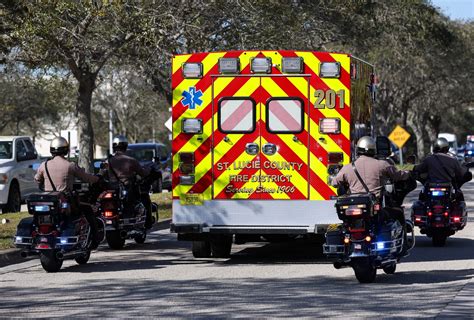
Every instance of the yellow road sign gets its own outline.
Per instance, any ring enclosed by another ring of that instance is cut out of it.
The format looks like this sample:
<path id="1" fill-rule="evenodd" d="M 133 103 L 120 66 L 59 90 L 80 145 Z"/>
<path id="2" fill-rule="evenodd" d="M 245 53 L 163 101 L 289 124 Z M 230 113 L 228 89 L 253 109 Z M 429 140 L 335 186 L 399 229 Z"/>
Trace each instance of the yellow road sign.
<path id="1" fill-rule="evenodd" d="M 404 129 L 400 126 L 398 124 L 388 137 L 398 148 L 402 148 L 405 143 L 407 142 L 411 135 Z"/>

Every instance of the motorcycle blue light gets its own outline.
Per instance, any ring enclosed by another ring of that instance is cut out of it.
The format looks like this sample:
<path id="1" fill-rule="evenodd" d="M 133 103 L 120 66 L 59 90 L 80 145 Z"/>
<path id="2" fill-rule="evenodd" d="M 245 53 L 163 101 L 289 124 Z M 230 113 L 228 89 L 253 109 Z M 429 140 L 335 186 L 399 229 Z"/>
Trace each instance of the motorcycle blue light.
<path id="1" fill-rule="evenodd" d="M 15 241 L 17 243 L 21 243 L 22 241 L 22 237 L 18 236 L 16 236 Z"/>
<path id="2" fill-rule="evenodd" d="M 68 240 L 67 239 L 63 239 L 63 237 L 60 241 L 61 244 L 67 244 L 68 242 Z"/>
<path id="3" fill-rule="evenodd" d="M 384 249 L 384 242 L 377 242 L 377 243 L 376 246 L 377 244 L 377 249 Z"/>

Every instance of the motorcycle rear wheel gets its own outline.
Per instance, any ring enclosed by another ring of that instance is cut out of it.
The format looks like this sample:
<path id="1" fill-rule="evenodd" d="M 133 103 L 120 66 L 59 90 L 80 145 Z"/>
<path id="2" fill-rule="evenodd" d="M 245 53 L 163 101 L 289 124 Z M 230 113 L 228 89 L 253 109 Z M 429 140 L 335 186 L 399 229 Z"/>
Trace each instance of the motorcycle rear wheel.
<path id="1" fill-rule="evenodd" d="M 61 269 L 63 262 L 63 260 L 57 258 L 55 252 L 53 251 L 47 251 L 49 252 L 44 252 L 40 253 L 40 261 L 43 268 L 46 272 L 57 272 Z"/>
<path id="2" fill-rule="evenodd" d="M 433 246 L 437 247 L 441 247 L 445 246 L 447 237 L 443 234 L 439 234 L 435 233 L 432 237 L 432 242 Z"/>
<path id="3" fill-rule="evenodd" d="M 143 233 L 134 237 L 135 242 L 138 244 L 143 244 L 145 242 L 147 234 L 145 233 L 147 232 L 143 232 Z"/>
<path id="4" fill-rule="evenodd" d="M 125 241 L 120 235 L 119 231 L 115 230 L 106 233 L 106 238 L 108 245 L 111 249 L 121 249 L 124 247 Z"/>
<path id="5" fill-rule="evenodd" d="M 387 274 L 394 274 L 396 270 L 396 263 L 393 263 L 393 264 L 383 267 L 383 271 Z"/>
<path id="6" fill-rule="evenodd" d="M 352 266 L 356 277 L 359 282 L 362 283 L 371 283 L 375 281 L 377 269 L 370 263 L 370 261 L 364 259 L 364 260 L 353 262 Z"/>
<path id="7" fill-rule="evenodd" d="M 89 260 L 91 252 L 89 249 L 87 252 L 86 252 L 82 255 L 76 257 L 75 260 L 79 265 L 81 265 L 86 264 Z"/>

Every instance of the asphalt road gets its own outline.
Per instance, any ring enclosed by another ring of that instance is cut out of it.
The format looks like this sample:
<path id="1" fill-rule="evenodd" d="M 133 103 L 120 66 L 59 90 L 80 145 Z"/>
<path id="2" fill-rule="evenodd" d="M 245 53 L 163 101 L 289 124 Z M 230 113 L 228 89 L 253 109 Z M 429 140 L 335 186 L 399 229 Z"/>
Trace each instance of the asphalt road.
<path id="1" fill-rule="evenodd" d="M 379 270 L 375 284 L 359 284 L 349 268 L 337 270 L 320 255 L 320 248 L 310 243 L 276 244 L 253 244 L 234 246 L 232 258 L 215 260 L 195 259 L 191 255 L 189 243 L 176 241 L 176 237 L 167 230 L 155 231 L 144 246 L 130 242 L 122 251 L 112 251 L 103 247 L 94 252 L 88 265 L 79 266 L 73 261 L 66 261 L 58 274 L 47 274 L 41 267 L 37 259 L 0 268 L 0 317 L 88 317 L 129 318 L 134 317 L 229 318 L 305 317 L 310 318 L 421 318 L 425 319 L 436 318 L 474 319 L 474 217 L 472 213 L 467 227 L 448 240 L 445 248 L 433 248 L 429 238 L 418 234 L 416 246 L 411 255 L 398 264 L 396 275 L 386 275 Z M 464 188 L 469 207 L 474 213 L 474 181 Z M 411 193 L 406 202 L 412 201 L 416 193 Z"/>

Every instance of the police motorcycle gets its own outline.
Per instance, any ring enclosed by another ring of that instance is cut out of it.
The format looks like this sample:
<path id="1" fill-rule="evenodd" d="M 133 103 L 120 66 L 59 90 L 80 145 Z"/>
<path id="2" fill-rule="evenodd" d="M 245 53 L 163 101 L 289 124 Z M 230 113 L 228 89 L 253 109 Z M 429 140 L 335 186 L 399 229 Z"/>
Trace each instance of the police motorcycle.
<path id="1" fill-rule="evenodd" d="M 460 189 L 455 187 L 450 183 L 427 183 L 424 178 L 419 176 L 418 180 L 425 185 L 420 193 L 419 199 L 414 202 L 412 206 L 412 220 L 415 226 L 420 227 L 420 234 L 425 234 L 432 239 L 432 245 L 436 247 L 441 247 L 445 245 L 448 237 L 463 229 L 467 223 L 467 207 Z M 474 167 L 474 163 L 466 164 L 467 167 Z M 472 177 L 469 177 L 467 181 Z"/>
<path id="2" fill-rule="evenodd" d="M 329 259 L 333 260 L 333 264 L 336 269 L 344 267 L 352 267 L 359 283 L 372 283 L 376 277 L 377 269 L 382 269 L 387 274 L 394 274 L 396 270 L 396 265 L 414 246 L 415 242 L 414 229 L 410 219 L 406 221 L 405 229 L 398 220 L 388 216 L 383 207 L 401 207 L 404 198 L 408 193 L 416 188 L 416 182 L 413 178 L 408 180 L 386 185 L 382 191 L 382 201 L 377 200 L 374 194 L 370 193 L 366 187 L 367 193 L 357 194 L 345 194 L 346 190 L 338 189 L 338 195 L 335 205 L 338 216 L 343 224 L 329 225 L 326 234 L 326 242 L 323 246 L 323 252 Z M 386 148 L 383 147 L 390 143 L 384 140 L 385 137 L 377 137 L 377 147 L 378 157 L 384 157 Z"/>
<path id="3" fill-rule="evenodd" d="M 73 259 L 80 265 L 88 263 L 91 253 L 92 239 L 91 228 L 85 216 L 77 213 L 81 205 L 88 205 L 96 202 L 98 194 L 103 190 L 100 182 L 91 185 L 75 182 L 73 195 L 69 196 L 62 192 L 56 191 L 35 193 L 30 195 L 27 199 L 28 212 L 33 216 L 22 219 L 18 225 L 14 241 L 15 246 L 21 249 L 21 256 L 25 258 L 32 255 L 38 255 L 43 269 L 48 272 L 56 272 L 60 270 L 65 259 Z M 105 237 L 105 224 L 100 215 L 96 215 L 98 230 L 97 241 L 102 242 Z"/>
<path id="4" fill-rule="evenodd" d="M 112 249 L 123 249 L 126 239 L 132 239 L 139 244 L 143 244 L 146 240 L 147 235 L 146 220 L 146 211 L 150 210 L 156 215 L 152 217 L 152 225 L 158 220 L 158 204 L 149 202 L 149 193 L 155 180 L 159 177 L 159 172 L 152 169 L 151 173 L 146 177 L 126 187 L 122 182 L 112 184 L 109 182 L 107 190 L 101 193 L 98 198 L 99 206 L 99 211 L 105 221 L 106 231 L 106 239 L 108 246 Z M 104 169 L 109 165 L 106 163 L 100 163 L 101 168 Z M 112 173 L 115 173 L 112 168 Z"/>

